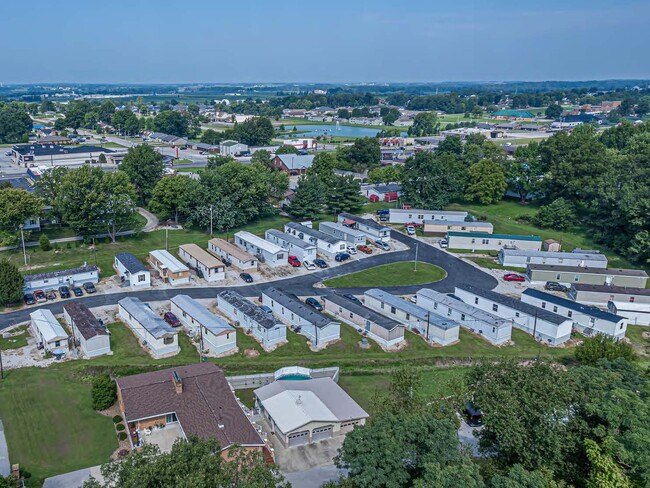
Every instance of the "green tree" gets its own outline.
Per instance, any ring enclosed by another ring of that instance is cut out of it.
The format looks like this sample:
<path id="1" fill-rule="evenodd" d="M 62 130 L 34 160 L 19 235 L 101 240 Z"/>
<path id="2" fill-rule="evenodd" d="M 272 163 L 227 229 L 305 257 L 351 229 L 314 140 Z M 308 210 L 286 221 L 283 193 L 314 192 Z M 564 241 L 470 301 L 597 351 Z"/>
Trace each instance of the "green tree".
<path id="1" fill-rule="evenodd" d="M 43 199 L 44 204 L 51 206 L 50 215 L 56 218 L 57 221 L 62 222 L 63 218 L 60 201 L 62 194 L 61 189 L 61 185 L 64 178 L 68 173 L 70 169 L 66 167 L 54 167 L 47 170 L 35 183 L 35 194 Z"/>
<path id="2" fill-rule="evenodd" d="M 181 114 L 181 113 L 170 110 L 160 111 L 154 118 L 153 123 L 156 131 L 180 137 L 185 137 L 188 135 L 189 125 L 188 119 Z"/>
<path id="3" fill-rule="evenodd" d="M 417 208 L 444 208 L 450 203 L 452 199 L 460 197 L 464 189 L 467 177 L 467 171 L 464 166 L 455 156 L 448 154 L 435 154 L 428 152 L 420 152 L 406 160 L 404 166 L 404 177 L 402 181 L 402 189 L 404 193 L 404 200 L 412 204 Z"/>
<path id="4" fill-rule="evenodd" d="M 598 334 L 590 338 L 585 338 L 582 343 L 577 346 L 575 350 L 575 356 L 578 361 L 584 364 L 594 366 L 600 359 L 605 359 L 609 361 L 613 361 L 619 358 L 622 358 L 628 361 L 633 361 L 638 358 L 632 346 L 624 341 L 615 339 L 602 334 Z"/>
<path id="5" fill-rule="evenodd" d="M 586 488 L 631 488 L 635 486 L 627 476 L 624 469 L 618 464 L 614 458 L 614 452 L 616 447 L 612 438 L 608 437 L 604 441 L 602 446 L 590 439 L 585 439 L 585 448 L 590 467 L 590 473 L 586 483 Z"/>
<path id="6" fill-rule="evenodd" d="M 201 143 L 215 145 L 219 144 L 223 139 L 223 133 L 212 129 L 206 129 L 202 134 L 200 140 Z"/>
<path id="7" fill-rule="evenodd" d="M 54 112 L 56 109 L 55 103 L 50 100 L 45 99 L 41 102 L 40 111 L 44 113 L 47 112 Z"/>
<path id="8" fill-rule="evenodd" d="M 534 218 L 534 223 L 540 227 L 551 228 L 557 230 L 565 230 L 571 226 L 576 220 L 576 216 L 573 205 L 572 205 L 563 198 L 560 197 L 549 204 L 542 206 Z"/>
<path id="9" fill-rule="evenodd" d="M 436 150 L 436 154 L 440 155 L 447 153 L 452 154 L 460 158 L 463 153 L 463 144 L 461 139 L 457 136 L 448 136 L 443 139 L 439 144 Z"/>
<path id="10" fill-rule="evenodd" d="M 521 465 L 516 464 L 510 468 L 506 474 L 497 473 L 490 481 L 489 488 L 562 488 L 566 486 L 563 482 L 557 482 L 553 480 L 553 474 L 548 470 L 544 469 L 537 471 L 528 471 Z"/>
<path id="11" fill-rule="evenodd" d="M 103 102 L 99 108 L 98 111 L 99 120 L 105 123 L 110 124 L 112 120 L 112 117 L 116 110 L 116 105 L 110 100 L 106 100 L 108 101 Z"/>
<path id="12" fill-rule="evenodd" d="M 368 137 L 357 138 L 351 146 L 340 147 L 337 152 L 337 159 L 348 162 L 354 171 L 361 172 L 371 169 L 380 165 L 381 153 L 379 142 L 376 138 Z"/>
<path id="13" fill-rule="evenodd" d="M 276 155 L 287 154 L 296 154 L 298 153 L 298 149 L 296 147 L 289 145 L 281 145 L 275 152 Z"/>
<path id="14" fill-rule="evenodd" d="M 562 114 L 563 110 L 561 105 L 556 103 L 553 103 L 548 106 L 545 111 L 545 116 L 550 119 L 558 119 Z"/>
<path id="15" fill-rule="evenodd" d="M 120 166 L 120 170 L 126 174 L 135 187 L 138 194 L 138 199 L 141 204 L 146 205 L 150 200 L 153 189 L 162 176 L 164 166 L 162 155 L 156 151 L 153 147 L 147 144 L 142 144 L 129 148 Z"/>
<path id="16" fill-rule="evenodd" d="M 436 112 L 423 112 L 417 114 L 413 121 L 413 125 L 409 127 L 408 132 L 409 136 L 419 137 L 435 135 L 440 131 L 440 124 Z"/>
<path id="17" fill-rule="evenodd" d="M 537 187 L 541 177 L 539 161 L 539 143 L 535 142 L 520 147 L 515 151 L 514 160 L 507 163 L 506 180 L 509 189 L 517 193 L 521 202 L 525 201 L 532 196 Z"/>
<path id="18" fill-rule="evenodd" d="M 272 168 L 272 162 L 271 153 L 266 150 L 258 150 L 253 153 L 251 160 L 252 163 L 258 163 L 269 168 Z"/>
<path id="19" fill-rule="evenodd" d="M 42 251 L 46 252 L 50 250 L 51 250 L 51 244 L 49 239 L 47 235 L 43 233 L 40 237 L 39 240 L 39 245 Z"/>
<path id="20" fill-rule="evenodd" d="M 465 199 L 472 201 L 477 201 L 484 205 L 496 203 L 501 200 L 507 188 L 505 173 L 501 165 L 495 162 L 488 160 L 483 160 L 474 164 L 469 168 L 470 182 L 469 186 L 465 189 Z"/>
<path id="21" fill-rule="evenodd" d="M 479 471 L 478 465 L 472 461 L 470 457 L 465 457 L 462 461 L 454 464 L 446 465 L 435 462 L 426 463 L 420 477 L 414 480 L 413 488 L 454 488 L 458 487 L 469 488 L 484 488 L 485 485 Z"/>
<path id="22" fill-rule="evenodd" d="M 336 157 L 336 154 L 332 152 L 321 152 L 315 155 L 308 173 L 318 175 L 323 182 L 327 182 L 334 176 L 334 172 L 340 164 Z"/>
<path id="23" fill-rule="evenodd" d="M 175 222 L 179 222 L 179 209 L 188 197 L 188 193 L 192 186 L 192 179 L 185 175 L 177 175 L 161 178 L 152 191 L 152 198 L 150 204 L 151 209 L 157 213 L 159 213 L 166 217 L 173 216 Z"/>
<path id="24" fill-rule="evenodd" d="M 350 119 L 352 115 L 351 114 L 349 110 L 342 108 L 343 109 L 338 109 L 337 116 L 341 119 Z"/>
<path id="25" fill-rule="evenodd" d="M 290 214 L 297 219 L 307 219 L 309 220 L 316 219 L 321 212 L 325 199 L 324 194 L 328 190 L 320 177 L 311 173 L 307 175 L 299 178 L 293 199 L 287 209 Z"/>
<path id="26" fill-rule="evenodd" d="M 107 160 L 105 154 L 101 152 L 98 159 L 100 164 L 105 165 L 107 164 Z"/>
<path id="27" fill-rule="evenodd" d="M 199 115 L 200 109 L 198 105 L 193 103 L 194 104 L 189 104 L 187 108 L 187 112 L 193 117 L 198 117 Z"/>
<path id="28" fill-rule="evenodd" d="M 212 154 L 208 156 L 206 168 L 216 168 L 225 164 L 237 162 L 237 160 L 231 155 Z"/>
<path id="29" fill-rule="evenodd" d="M 326 192 L 325 203 L 328 209 L 329 213 L 335 215 L 341 212 L 354 212 L 361 209 L 366 200 L 360 193 L 360 185 L 359 181 L 355 180 L 353 176 L 333 175 L 326 183 Z"/>
<path id="30" fill-rule="evenodd" d="M 91 394 L 93 410 L 105 410 L 112 406 L 117 398 L 116 386 L 115 383 L 107 373 L 93 377 Z"/>
<path id="31" fill-rule="evenodd" d="M 270 144 L 271 141 L 275 134 L 275 132 L 271 120 L 265 117 L 254 117 L 240 124 L 236 124 L 234 128 L 232 129 L 236 139 L 241 142 L 250 146 L 261 146 Z"/>
<path id="32" fill-rule="evenodd" d="M 400 118 L 400 111 L 395 108 L 382 107 L 380 114 L 385 125 L 391 125 Z"/>
<path id="33" fill-rule="evenodd" d="M 23 294 L 23 290 L 24 280 L 22 275 L 14 264 L 6 258 L 0 260 L 0 306 L 5 306 L 17 303 L 19 302 Z"/>
<path id="34" fill-rule="evenodd" d="M 17 108 L 12 105 L 0 105 L 0 144 L 27 142 L 28 135 L 32 129 L 32 120 L 26 112 Z"/>
<path id="35" fill-rule="evenodd" d="M 0 189 L 0 238 L 3 234 L 8 243 L 14 241 L 20 232 L 20 228 L 25 222 L 28 219 L 41 216 L 44 204 L 42 199 L 22 189 L 10 188 Z"/>
<path id="36" fill-rule="evenodd" d="M 120 134 L 135 135 L 139 133 L 142 129 L 142 122 L 132 111 L 128 109 L 118 110 L 112 115 L 112 125 Z"/>
<path id="37" fill-rule="evenodd" d="M 379 168 L 376 168 L 369 171 L 367 181 L 370 183 L 383 183 L 385 184 L 394 182 L 396 183 L 400 183 L 404 177 L 404 167 L 400 165 L 390 165 Z"/>

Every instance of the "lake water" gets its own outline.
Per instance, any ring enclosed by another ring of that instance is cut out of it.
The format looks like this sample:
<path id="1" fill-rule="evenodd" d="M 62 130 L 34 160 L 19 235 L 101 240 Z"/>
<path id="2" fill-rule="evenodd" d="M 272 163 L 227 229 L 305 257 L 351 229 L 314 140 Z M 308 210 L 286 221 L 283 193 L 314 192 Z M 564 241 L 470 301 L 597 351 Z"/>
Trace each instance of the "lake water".
<path id="1" fill-rule="evenodd" d="M 379 129 L 362 127 L 339 125 L 341 126 L 330 125 L 326 125 L 295 125 L 296 129 L 301 133 L 295 136 L 291 135 L 283 136 L 287 138 L 300 137 L 334 136 L 349 137 L 375 137 L 380 130 Z M 293 129 L 294 125 L 288 124 L 285 124 L 285 128 L 289 130 Z"/>

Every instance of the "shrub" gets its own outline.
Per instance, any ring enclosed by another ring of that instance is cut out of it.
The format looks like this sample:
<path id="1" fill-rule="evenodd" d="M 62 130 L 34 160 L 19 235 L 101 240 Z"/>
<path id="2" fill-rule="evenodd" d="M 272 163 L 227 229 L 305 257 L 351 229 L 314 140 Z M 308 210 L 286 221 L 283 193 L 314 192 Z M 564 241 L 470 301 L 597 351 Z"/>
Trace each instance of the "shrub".
<path id="1" fill-rule="evenodd" d="M 534 223 L 540 227 L 550 228 L 557 230 L 565 230 L 568 228 L 575 222 L 576 218 L 575 211 L 572 204 L 563 198 L 559 198 L 547 205 L 542 206 L 537 214 L 534 218 Z"/>
<path id="2" fill-rule="evenodd" d="M 585 339 L 583 343 L 577 346 L 575 350 L 575 356 L 578 361 L 584 364 L 593 366 L 601 359 L 605 359 L 611 361 L 621 358 L 631 361 L 635 361 L 637 357 L 636 353 L 631 345 L 621 340 L 617 340 L 599 333 L 594 337 Z"/>
<path id="3" fill-rule="evenodd" d="M 109 375 L 103 374 L 94 378 L 92 386 L 92 405 L 95 410 L 103 410 L 109 408 L 115 401 L 117 397 L 116 390 L 116 385 Z"/>
<path id="4" fill-rule="evenodd" d="M 126 440 L 128 437 L 127 433 L 125 432 L 119 432 L 118 437 L 119 440 L 122 441 Z M 120 450 L 120 456 L 125 456 L 125 454 L 122 454 Z"/>
<path id="5" fill-rule="evenodd" d="M 114 419 L 112 419 L 115 424 L 120 423 L 122 421 L 122 417 L 119 415 L 117 415 L 112 418 Z"/>
<path id="6" fill-rule="evenodd" d="M 115 427 L 117 431 L 123 431 L 125 430 L 125 426 L 124 425 L 120 423 L 121 424 L 117 424 Z"/>
<path id="7" fill-rule="evenodd" d="M 66 244 L 66 248 L 69 249 L 73 248 L 72 247 L 72 243 L 71 242 L 67 242 Z"/>
<path id="8" fill-rule="evenodd" d="M 51 245 L 50 240 L 46 234 L 41 234 L 40 238 L 39 239 L 39 244 L 42 251 L 47 251 L 51 250 Z"/>

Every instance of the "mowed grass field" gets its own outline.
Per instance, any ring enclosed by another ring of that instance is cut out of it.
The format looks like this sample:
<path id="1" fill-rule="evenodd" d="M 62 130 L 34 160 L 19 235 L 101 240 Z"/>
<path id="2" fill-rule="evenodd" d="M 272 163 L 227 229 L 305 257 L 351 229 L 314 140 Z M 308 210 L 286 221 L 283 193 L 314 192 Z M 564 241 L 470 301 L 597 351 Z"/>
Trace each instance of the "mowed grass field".
<path id="1" fill-rule="evenodd" d="M 422 262 L 416 263 L 412 261 L 403 261 L 374 267 L 369 269 L 348 274 L 325 281 L 324 285 L 328 287 L 337 288 L 370 287 L 395 286 L 415 285 L 431 283 L 442 280 L 446 275 L 446 272 L 440 267 L 427 263 Z"/>

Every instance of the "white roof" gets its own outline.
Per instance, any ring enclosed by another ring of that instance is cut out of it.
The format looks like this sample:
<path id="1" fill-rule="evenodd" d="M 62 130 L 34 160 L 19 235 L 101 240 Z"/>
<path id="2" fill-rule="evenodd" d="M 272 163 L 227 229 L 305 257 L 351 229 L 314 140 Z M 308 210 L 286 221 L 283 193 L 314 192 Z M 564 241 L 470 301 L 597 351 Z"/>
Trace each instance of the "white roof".
<path id="1" fill-rule="evenodd" d="M 197 301 L 186 295 L 177 295 L 170 300 L 177 305 L 180 309 L 184 311 L 209 331 L 216 335 L 225 332 L 231 332 L 235 329 L 225 321 L 211 312 Z"/>
<path id="2" fill-rule="evenodd" d="M 595 252 L 569 252 L 561 251 L 557 252 L 549 251 L 540 251 L 516 249 L 503 249 L 502 252 L 504 256 L 512 256 L 535 257 L 549 258 L 583 260 L 600 261 L 607 262 L 607 257 L 603 254 Z"/>
<path id="3" fill-rule="evenodd" d="M 235 232 L 235 236 L 251 244 L 272 254 L 275 254 L 288 251 L 281 247 L 275 244 L 253 234 L 249 232 L 245 231 L 240 231 L 236 233 Z"/>
<path id="4" fill-rule="evenodd" d="M 155 313 L 144 303 L 135 297 L 126 297 L 117 302 L 131 316 L 147 331 L 155 338 L 159 339 L 169 334 L 176 335 L 177 331 L 169 325 L 160 317 Z"/>
<path id="5" fill-rule="evenodd" d="M 319 230 L 322 232 L 328 233 L 327 230 L 330 229 L 335 229 L 345 234 L 357 237 L 365 237 L 366 234 L 356 229 L 351 228 L 336 222 L 330 222 L 326 221 L 319 224 Z"/>
<path id="6" fill-rule="evenodd" d="M 33 324 L 39 331 L 44 340 L 47 342 L 58 340 L 64 340 L 68 338 L 68 335 L 49 309 L 40 309 L 30 313 L 30 316 Z"/>
<path id="7" fill-rule="evenodd" d="M 626 311 L 630 311 L 650 313 L 650 303 L 633 303 L 621 301 L 610 301 L 609 304 L 613 304 L 617 312 Z"/>
<path id="8" fill-rule="evenodd" d="M 275 423 L 282 432 L 286 434 L 312 422 L 340 422 L 368 417 L 367 413 L 339 386 L 330 378 L 318 378 L 307 380 L 280 380 L 255 390 L 255 394 Z"/>
<path id="9" fill-rule="evenodd" d="M 438 210 L 412 209 L 392 209 L 388 209 L 390 213 L 419 214 L 435 214 L 449 216 L 456 216 L 465 218 L 468 214 L 468 212 L 460 211 L 448 211 Z"/>
<path id="10" fill-rule="evenodd" d="M 472 222 L 453 220 L 446 220 L 440 219 L 428 220 L 426 219 L 422 221 L 425 225 L 429 224 L 430 225 L 464 226 L 493 228 L 493 224 L 488 222 Z"/>
<path id="11" fill-rule="evenodd" d="M 173 256 L 172 254 L 165 250 L 155 250 L 148 253 L 153 257 L 164 267 L 168 269 L 171 273 L 177 273 L 187 271 L 190 269 L 184 264 Z"/>

